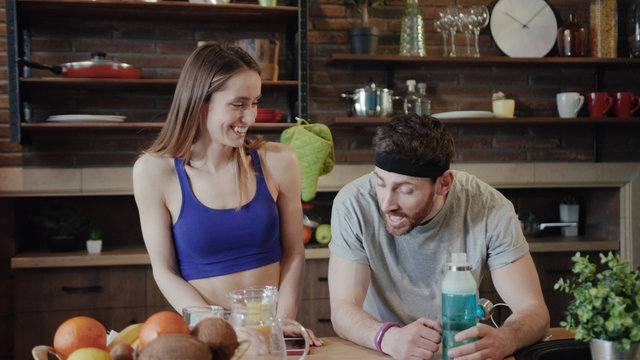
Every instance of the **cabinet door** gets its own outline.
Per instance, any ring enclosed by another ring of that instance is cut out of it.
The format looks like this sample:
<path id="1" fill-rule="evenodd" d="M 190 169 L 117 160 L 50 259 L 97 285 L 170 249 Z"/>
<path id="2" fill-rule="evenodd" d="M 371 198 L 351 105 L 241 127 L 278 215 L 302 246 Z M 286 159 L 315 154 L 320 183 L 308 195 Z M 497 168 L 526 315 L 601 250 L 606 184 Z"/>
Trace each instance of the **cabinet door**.
<path id="1" fill-rule="evenodd" d="M 328 259 L 314 259 L 312 260 L 306 260 L 305 265 L 305 272 L 302 295 L 302 299 L 329 299 L 328 278 Z"/>
<path id="2" fill-rule="evenodd" d="M 318 336 L 325 337 L 336 336 L 332 326 L 329 299 L 307 299 L 301 301 L 298 313 L 297 320 L 304 326 L 312 330 Z"/>
<path id="3" fill-rule="evenodd" d="M 145 305 L 144 268 L 135 266 L 121 267 L 68 268 L 52 269 L 32 269 L 15 271 L 15 309 L 16 313 L 36 311 L 77 310 L 90 309 L 134 307 Z"/>
<path id="4" fill-rule="evenodd" d="M 111 329 L 118 331 L 122 330 L 126 326 L 132 323 L 137 323 L 145 321 L 145 307 L 126 307 L 120 308 L 85 310 L 34 312 L 20 313 L 15 315 L 14 334 L 14 359 L 27 359 L 31 358 L 31 349 L 37 345 L 52 345 L 55 332 L 59 325 L 66 320 L 75 316 L 89 316 L 101 322 L 105 327 L 108 333 Z"/>

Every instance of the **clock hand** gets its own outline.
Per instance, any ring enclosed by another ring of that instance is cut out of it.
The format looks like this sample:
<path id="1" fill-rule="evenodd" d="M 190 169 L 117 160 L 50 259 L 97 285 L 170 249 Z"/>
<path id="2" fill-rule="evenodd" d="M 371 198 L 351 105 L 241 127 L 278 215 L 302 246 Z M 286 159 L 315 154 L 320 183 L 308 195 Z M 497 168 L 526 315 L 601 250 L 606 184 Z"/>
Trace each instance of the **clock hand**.
<path id="1" fill-rule="evenodd" d="M 525 24 L 523 24 L 523 27 L 528 27 L 527 25 L 545 8 L 545 6 L 544 4 Z"/>
<path id="2" fill-rule="evenodd" d="M 524 27 L 526 27 L 526 25 L 524 24 L 519 20 L 513 16 L 508 12 L 505 11 L 505 13 L 507 16 L 511 18 Z"/>

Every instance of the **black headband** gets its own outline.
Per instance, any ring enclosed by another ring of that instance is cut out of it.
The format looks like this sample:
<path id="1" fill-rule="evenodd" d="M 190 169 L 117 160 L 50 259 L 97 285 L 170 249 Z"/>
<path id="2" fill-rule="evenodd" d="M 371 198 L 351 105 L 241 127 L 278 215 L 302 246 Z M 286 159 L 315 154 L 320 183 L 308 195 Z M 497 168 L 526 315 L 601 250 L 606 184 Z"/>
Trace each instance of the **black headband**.
<path id="1" fill-rule="evenodd" d="M 430 178 L 435 179 L 443 174 L 447 170 L 449 169 L 449 164 L 443 165 L 437 164 L 432 162 L 428 162 L 420 164 L 413 161 L 402 158 L 394 154 L 386 152 L 376 152 L 375 157 L 375 166 L 386 171 L 414 177 Z"/>

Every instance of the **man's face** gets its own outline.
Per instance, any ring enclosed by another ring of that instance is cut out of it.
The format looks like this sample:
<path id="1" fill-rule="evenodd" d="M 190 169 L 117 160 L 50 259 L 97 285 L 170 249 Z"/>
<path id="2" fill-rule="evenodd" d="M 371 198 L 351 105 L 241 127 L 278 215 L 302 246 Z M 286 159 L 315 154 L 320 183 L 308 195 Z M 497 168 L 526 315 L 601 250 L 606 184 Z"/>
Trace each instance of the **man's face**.
<path id="1" fill-rule="evenodd" d="M 437 209 L 434 209 L 435 197 L 435 184 L 431 179 L 427 178 L 413 177 L 386 171 L 377 167 L 373 170 L 376 177 L 375 187 L 379 204 L 383 214 L 387 230 L 393 235 L 397 236 L 406 234 L 419 224 L 423 223 L 433 217 L 437 213 Z"/>

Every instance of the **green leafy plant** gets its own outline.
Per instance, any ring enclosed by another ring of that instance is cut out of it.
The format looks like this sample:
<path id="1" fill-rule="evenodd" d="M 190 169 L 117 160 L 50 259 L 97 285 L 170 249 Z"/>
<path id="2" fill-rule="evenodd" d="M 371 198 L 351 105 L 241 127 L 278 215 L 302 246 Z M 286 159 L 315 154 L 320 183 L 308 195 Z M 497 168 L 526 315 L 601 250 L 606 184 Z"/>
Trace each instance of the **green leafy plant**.
<path id="1" fill-rule="evenodd" d="M 593 338 L 612 341 L 615 347 L 622 351 L 629 351 L 630 343 L 640 341 L 640 270 L 630 271 L 628 261 L 622 261 L 618 255 L 614 256 L 610 251 L 607 255 L 599 254 L 601 262 L 607 268 L 597 273 L 597 267 L 589 261 L 589 255 L 583 257 L 578 251 L 571 259 L 574 263 L 571 271 L 578 275 L 571 280 L 561 279 L 554 285 L 554 289 L 573 294 L 573 297 L 566 312 L 566 320 L 560 324 L 575 333 L 575 339 L 587 342 Z"/>
<path id="2" fill-rule="evenodd" d="M 341 4 L 354 6 L 357 11 L 361 13 L 362 27 L 368 27 L 369 16 L 368 15 L 368 7 L 375 7 L 384 3 L 384 0 L 340 0 Z"/>
<path id="3" fill-rule="evenodd" d="M 89 234 L 89 240 L 102 240 L 101 230 L 93 229 Z"/>
<path id="4" fill-rule="evenodd" d="M 33 217 L 33 221 L 42 228 L 48 231 L 55 236 L 77 236 L 79 232 L 86 231 L 88 224 L 88 220 L 80 213 L 79 209 L 68 207 L 62 207 L 58 208 L 45 208 L 38 214 Z"/>
<path id="5" fill-rule="evenodd" d="M 569 204 L 571 205 L 578 204 L 578 201 L 576 196 L 572 195 L 564 195 L 562 198 L 560 203 L 563 204 Z"/>

